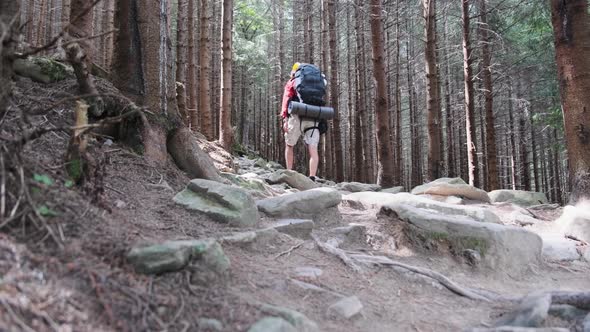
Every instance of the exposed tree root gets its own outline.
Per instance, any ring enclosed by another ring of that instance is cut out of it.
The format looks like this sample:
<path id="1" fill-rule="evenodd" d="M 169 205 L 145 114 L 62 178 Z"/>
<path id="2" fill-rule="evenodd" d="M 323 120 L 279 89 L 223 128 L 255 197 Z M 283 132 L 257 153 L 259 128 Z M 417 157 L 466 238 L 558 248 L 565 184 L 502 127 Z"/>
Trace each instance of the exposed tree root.
<path id="1" fill-rule="evenodd" d="M 351 253 L 350 255 L 345 251 L 326 243 L 320 241 L 316 236 L 312 235 L 312 237 L 317 244 L 321 251 L 334 255 L 344 262 L 343 263 L 357 272 L 362 272 L 361 268 L 357 263 L 368 265 L 375 265 L 401 268 L 433 279 L 451 291 L 457 294 L 471 299 L 484 301 L 488 302 L 493 301 L 504 301 L 511 300 L 487 291 L 481 291 L 468 288 L 459 285 L 440 273 L 424 268 L 409 265 L 391 260 L 390 258 L 383 256 L 373 256 L 360 253 Z"/>
<path id="2" fill-rule="evenodd" d="M 559 291 L 551 292 L 552 300 L 552 304 L 566 304 L 585 310 L 590 310 L 590 292 L 573 292 Z"/>

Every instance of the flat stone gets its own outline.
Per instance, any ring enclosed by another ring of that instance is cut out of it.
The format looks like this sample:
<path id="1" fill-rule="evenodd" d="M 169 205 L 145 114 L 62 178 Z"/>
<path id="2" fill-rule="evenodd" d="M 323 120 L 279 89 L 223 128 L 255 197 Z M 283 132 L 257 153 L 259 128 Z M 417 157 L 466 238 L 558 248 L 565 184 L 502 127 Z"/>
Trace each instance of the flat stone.
<path id="1" fill-rule="evenodd" d="M 517 190 L 509 190 L 504 189 L 492 191 L 488 193 L 492 203 L 509 202 L 518 205 L 526 207 L 540 204 L 544 204 L 548 203 L 547 198 L 544 193 L 527 191 Z"/>
<path id="2" fill-rule="evenodd" d="M 128 261 L 134 266 L 137 272 L 145 274 L 159 274 L 177 271 L 187 267 L 191 261 L 198 261 L 203 268 L 217 274 L 223 274 L 229 269 L 230 263 L 222 248 L 217 241 L 210 239 L 204 240 L 192 240 L 170 241 L 155 245 L 136 247 L 131 249 L 127 256 Z"/>
<path id="3" fill-rule="evenodd" d="M 555 304 L 550 306 L 549 313 L 550 315 L 555 316 L 567 321 L 576 321 L 585 317 L 588 313 L 587 311 L 580 309 L 570 305 L 562 304 Z"/>
<path id="4" fill-rule="evenodd" d="M 302 191 L 311 189 L 319 187 L 319 185 L 304 175 L 295 171 L 289 170 L 279 170 L 272 174 L 267 180 L 270 184 L 285 183 L 292 187 Z"/>
<path id="5" fill-rule="evenodd" d="M 334 316 L 346 319 L 349 319 L 360 313 L 363 307 L 362 303 L 357 296 L 352 296 L 343 299 L 331 305 L 328 309 L 328 313 L 330 316 Z"/>
<path id="6" fill-rule="evenodd" d="M 315 280 L 319 278 L 323 273 L 323 270 L 315 267 L 305 266 L 303 267 L 299 267 L 295 268 L 295 272 L 296 278 L 299 278 L 307 280 Z"/>
<path id="7" fill-rule="evenodd" d="M 261 319 L 248 329 L 248 332 L 297 332 L 297 329 L 291 324 L 285 320 L 281 318 L 275 317 L 266 317 Z"/>
<path id="8" fill-rule="evenodd" d="M 228 179 L 232 183 L 240 187 L 245 190 L 253 196 L 259 198 L 263 198 L 267 197 L 272 196 L 272 191 L 267 183 L 263 180 L 254 175 L 254 177 L 250 176 L 239 175 L 232 173 L 222 172 L 221 175 L 223 178 Z"/>
<path id="9" fill-rule="evenodd" d="M 199 330 L 212 331 L 222 331 L 223 329 L 223 325 L 219 320 L 208 318 L 201 318 L 197 321 L 199 328 Z"/>
<path id="10" fill-rule="evenodd" d="M 373 191 L 377 191 L 381 189 L 380 185 L 373 184 L 369 184 L 357 182 L 341 182 L 343 183 L 338 183 L 336 186 L 337 189 L 350 192 L 360 192 Z"/>
<path id="11" fill-rule="evenodd" d="M 251 226 L 257 223 L 259 219 L 257 208 L 252 196 L 243 189 L 237 187 L 226 185 L 213 181 L 201 179 L 195 179 L 190 181 L 186 189 L 179 193 L 174 197 L 174 201 L 190 210 L 198 211 L 207 215 L 216 221 L 229 224 L 231 226 Z"/>
<path id="12" fill-rule="evenodd" d="M 336 190 L 329 188 L 317 188 L 309 190 L 261 200 L 256 202 L 259 210 L 269 216 L 283 218 L 295 218 L 312 219 L 314 222 L 322 224 L 341 221 L 341 216 L 337 207 L 343 197 Z"/>
<path id="13" fill-rule="evenodd" d="M 234 245 L 251 250 L 258 251 L 263 251 L 269 247 L 272 247 L 278 240 L 280 235 L 278 231 L 271 227 L 252 231 L 242 232 L 236 233 L 219 238 L 220 242 Z"/>
<path id="14" fill-rule="evenodd" d="M 499 225 L 500 224 L 478 222 L 471 217 L 456 215 L 447 215 L 435 210 L 428 210 L 405 204 L 387 204 L 381 210 L 379 216 L 393 217 L 392 221 L 401 220 L 411 235 L 423 242 L 427 240 L 437 243 L 447 243 L 455 254 L 460 254 L 466 249 L 476 250 L 481 254 L 482 265 L 497 270 L 521 271 L 528 268 L 532 264 L 539 264 L 541 260 L 542 240 L 538 235 L 518 227 Z M 521 245 L 526 242 L 526 246 Z"/>
<path id="15" fill-rule="evenodd" d="M 552 298 L 550 293 L 533 293 L 524 298 L 515 310 L 505 315 L 498 320 L 495 325 L 500 326 L 535 327 L 540 327 L 548 316 L 549 309 L 551 305 Z"/>
<path id="16" fill-rule="evenodd" d="M 567 239 L 563 236 L 559 234 L 541 234 L 543 241 L 543 249 L 542 253 L 545 258 L 552 261 L 573 261 L 578 260 L 582 257 L 576 248 L 577 242 Z"/>
<path id="17" fill-rule="evenodd" d="M 396 186 L 391 188 L 381 189 L 380 192 L 385 193 L 397 194 L 398 193 L 404 192 L 404 187 L 402 186 Z"/>
<path id="18" fill-rule="evenodd" d="M 284 319 L 296 328 L 296 331 L 301 332 L 318 332 L 319 329 L 316 323 L 312 321 L 304 315 L 294 310 L 287 308 L 266 304 L 260 306 L 261 311 L 265 312 L 271 315 L 279 316 Z"/>
<path id="19" fill-rule="evenodd" d="M 451 204 L 436 201 L 428 198 L 423 195 L 415 195 L 407 193 L 392 194 L 377 192 L 364 192 L 360 193 L 353 193 L 342 197 L 343 202 L 354 208 L 380 208 L 386 205 L 393 204 L 403 204 L 412 206 L 416 208 L 426 209 L 436 211 L 441 214 L 451 215 L 466 216 L 481 222 L 494 223 L 501 223 L 500 219 L 492 210 L 481 207 L 473 206 L 467 206 Z"/>
<path id="20" fill-rule="evenodd" d="M 447 196 L 458 196 L 473 200 L 489 203 L 490 199 L 487 193 L 483 190 L 467 184 L 461 178 L 441 178 L 434 181 L 416 187 L 410 192 L 415 195 L 423 195 L 425 194 Z"/>
<path id="21" fill-rule="evenodd" d="M 282 219 L 277 221 L 277 223 L 272 227 L 279 232 L 283 233 L 299 238 L 303 239 L 307 239 L 311 238 L 311 234 L 315 225 L 312 219 Z"/>

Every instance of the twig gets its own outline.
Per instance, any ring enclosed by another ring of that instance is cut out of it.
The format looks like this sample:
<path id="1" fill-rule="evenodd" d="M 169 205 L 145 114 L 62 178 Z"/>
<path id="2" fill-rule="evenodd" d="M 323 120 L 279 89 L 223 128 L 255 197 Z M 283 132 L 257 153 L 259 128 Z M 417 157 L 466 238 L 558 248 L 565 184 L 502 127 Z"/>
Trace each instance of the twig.
<path id="1" fill-rule="evenodd" d="M 297 249 L 302 246 L 305 242 L 306 241 L 303 241 L 298 244 L 294 246 L 293 246 L 289 249 L 280 253 L 273 258 L 276 259 L 277 259 L 282 256 L 287 255 L 288 255 L 293 251 Z"/>
<path id="2" fill-rule="evenodd" d="M 60 33 L 47 43 L 40 47 L 36 47 L 26 52 L 16 55 L 20 58 L 27 58 L 27 57 L 49 49 L 55 45 L 59 40 L 59 39 L 63 37 L 75 23 L 91 11 L 101 0 L 96 0 L 88 6 L 77 16 L 70 21 L 60 32 Z"/>
<path id="3" fill-rule="evenodd" d="M 9 304 L 6 303 L 4 299 L 0 298 L 0 302 L 8 312 L 14 320 L 24 331 L 31 332 L 35 332 L 35 330 L 30 327 L 23 322 L 14 312 L 11 308 Z"/>
<path id="4" fill-rule="evenodd" d="M 586 246 L 589 244 L 585 241 L 580 239 L 575 236 L 570 234 L 566 234 L 565 237 L 566 239 L 570 239 L 575 241 L 580 242 L 581 245 Z"/>
<path id="5" fill-rule="evenodd" d="M 118 29 L 113 29 L 99 34 L 90 36 L 83 38 L 79 38 L 70 40 L 62 44 L 62 48 L 63 46 L 64 48 L 69 45 L 72 44 L 95 39 L 102 37 L 106 35 L 114 33 L 118 31 Z"/>
<path id="6" fill-rule="evenodd" d="M 113 191 L 123 196 L 125 196 L 125 193 L 122 192 L 114 188 L 107 185 L 105 185 L 105 188 Z"/>

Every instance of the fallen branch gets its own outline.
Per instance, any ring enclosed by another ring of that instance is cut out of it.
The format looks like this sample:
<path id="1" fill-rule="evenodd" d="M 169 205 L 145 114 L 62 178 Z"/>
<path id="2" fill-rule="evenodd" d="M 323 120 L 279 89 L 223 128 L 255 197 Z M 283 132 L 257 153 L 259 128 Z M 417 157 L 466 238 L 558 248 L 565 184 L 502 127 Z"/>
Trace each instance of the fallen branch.
<path id="1" fill-rule="evenodd" d="M 334 255 L 344 262 L 344 264 L 352 269 L 356 272 L 362 272 L 362 270 L 344 251 L 329 244 L 322 242 L 314 235 L 311 236 L 316 243 L 321 251 Z"/>
<path id="2" fill-rule="evenodd" d="M 580 245 L 585 246 L 589 245 L 588 244 L 586 241 L 582 240 L 575 236 L 570 234 L 566 234 L 565 237 L 567 239 L 573 240 L 580 243 Z"/>
<path id="3" fill-rule="evenodd" d="M 293 246 L 289 249 L 280 253 L 273 258 L 276 259 L 282 256 L 290 254 L 293 251 L 297 249 L 302 246 L 305 242 L 306 241 L 303 241 L 298 244 L 294 246 Z"/>

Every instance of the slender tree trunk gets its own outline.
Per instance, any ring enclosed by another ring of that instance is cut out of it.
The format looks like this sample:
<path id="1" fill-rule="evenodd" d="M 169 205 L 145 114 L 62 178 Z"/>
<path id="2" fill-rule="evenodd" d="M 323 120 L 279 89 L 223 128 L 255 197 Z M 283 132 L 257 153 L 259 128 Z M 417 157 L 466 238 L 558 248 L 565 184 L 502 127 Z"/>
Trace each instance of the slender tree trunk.
<path id="1" fill-rule="evenodd" d="M 428 118 L 428 181 L 432 181 L 442 176 L 442 162 L 440 146 L 441 116 L 441 111 L 439 93 L 439 78 L 437 69 L 436 36 L 436 0 L 423 0 L 423 14 L 425 21 L 425 35 L 426 39 L 425 60 L 427 106 Z"/>
<path id="2" fill-rule="evenodd" d="M 188 42 L 187 31 L 188 23 L 187 0 L 179 0 L 178 3 L 177 30 L 176 65 L 176 81 L 180 83 L 184 86 L 182 94 L 177 93 L 177 101 L 180 113 L 182 116 L 184 123 L 189 124 L 190 120 L 187 115 L 189 114 L 187 109 L 186 98 L 186 90 L 187 86 L 186 73 L 187 68 Z"/>
<path id="3" fill-rule="evenodd" d="M 232 36 L 233 14 L 233 0 L 223 0 L 222 15 L 222 57 L 221 80 L 221 91 L 220 102 L 221 106 L 220 111 L 220 125 L 219 129 L 220 133 L 220 143 L 227 151 L 231 151 L 232 142 L 231 115 L 232 107 L 231 103 L 232 91 Z"/>
<path id="4" fill-rule="evenodd" d="M 539 192 L 541 191 L 540 186 L 539 172 L 537 151 L 537 141 L 534 122 L 533 119 L 533 114 L 534 106 L 528 111 L 530 127 L 531 143 L 532 160 L 533 166 L 534 188 L 535 191 Z"/>
<path id="5" fill-rule="evenodd" d="M 563 198 L 561 180 L 561 175 L 560 166 L 562 162 L 559 155 L 559 148 L 557 144 L 553 144 L 553 157 L 555 169 L 554 172 L 554 182 L 555 198 L 557 203 L 563 204 Z M 556 127 L 553 130 L 553 141 L 556 142 L 558 141 L 558 136 Z M 582 195 L 587 195 L 590 193 L 586 192 Z M 579 196 L 584 198 L 588 196 L 586 196 Z"/>
<path id="6" fill-rule="evenodd" d="M 7 109 L 8 101 L 12 94 L 13 86 L 13 56 L 16 49 L 18 38 L 18 34 L 20 22 L 20 1 L 0 1 L 0 119 L 3 119 Z"/>
<path id="7" fill-rule="evenodd" d="M 376 183 L 386 188 L 394 185 L 393 162 L 393 158 L 392 149 L 389 138 L 390 128 L 389 114 L 388 110 L 387 89 L 385 75 L 384 51 L 383 38 L 382 5 L 382 0 L 371 0 L 370 18 L 372 37 L 373 63 L 373 72 L 376 84 L 375 108 L 376 116 L 378 174 Z"/>
<path id="8" fill-rule="evenodd" d="M 339 109 L 339 97 L 340 93 L 339 89 L 338 66 L 339 62 L 337 48 L 337 31 L 336 20 L 337 0 L 328 0 L 328 14 L 329 36 L 330 71 L 331 101 L 331 106 L 336 110 L 334 119 L 333 120 L 333 128 L 334 150 L 335 157 L 333 161 L 335 166 L 336 182 L 342 182 L 344 178 L 342 142 L 341 135 Z"/>
<path id="9" fill-rule="evenodd" d="M 197 67 L 195 61 L 195 23 L 194 12 L 195 6 L 194 4 L 195 0 L 187 0 L 187 9 L 188 51 L 187 56 L 188 67 L 187 69 L 188 107 L 190 118 L 191 130 L 198 130 L 200 127 L 199 110 L 196 108 L 198 83 L 196 77 Z"/>
<path id="10" fill-rule="evenodd" d="M 517 183 L 519 183 L 519 179 L 517 177 L 517 170 L 518 168 L 516 164 L 516 143 L 514 123 L 513 108 L 512 91 L 512 87 L 511 82 L 508 91 L 508 124 L 510 144 L 510 160 L 512 189 L 515 190 L 517 189 Z"/>
<path id="11" fill-rule="evenodd" d="M 475 135 L 474 104 L 474 92 L 472 68 L 472 51 L 470 41 L 470 31 L 469 0 L 462 0 L 463 43 L 464 67 L 465 95 L 465 105 L 466 127 L 468 170 L 469 184 L 477 187 L 479 185 L 476 162 L 477 162 Z"/>
<path id="12" fill-rule="evenodd" d="M 394 177 L 396 184 L 401 185 L 403 182 L 403 158 L 402 129 L 401 125 L 402 119 L 401 115 L 402 111 L 401 106 L 401 88 L 400 79 L 401 65 L 400 42 L 401 37 L 399 13 L 400 11 L 400 7 L 399 0 L 396 0 L 396 40 L 395 44 L 396 54 L 395 83 L 396 91 L 395 90 L 396 99 L 395 97 L 396 106 L 395 108 L 396 120 L 394 148 L 395 150 L 394 171 L 395 172 Z"/>
<path id="13" fill-rule="evenodd" d="M 210 54 L 211 50 L 208 26 L 209 28 L 209 17 L 207 5 L 208 0 L 200 0 L 200 33 L 199 56 L 200 69 L 199 92 L 199 111 L 201 115 L 201 126 L 202 132 L 208 140 L 214 140 L 214 130 L 212 120 L 210 94 L 210 79 L 209 75 L 210 71 Z"/>
<path id="14" fill-rule="evenodd" d="M 551 0 L 552 18 L 561 100 L 564 117 L 565 132 L 569 165 L 569 186 L 571 190 L 570 202 L 575 203 L 590 196 L 590 96 L 588 92 L 590 88 L 590 22 L 587 0 L 575 0 L 565 1 Z"/>
<path id="15" fill-rule="evenodd" d="M 526 123 L 525 119 L 522 115 L 519 119 L 519 131 L 520 145 L 519 143 L 520 151 L 520 171 L 521 176 L 520 177 L 523 190 L 530 191 L 530 169 L 528 159 L 528 154 L 527 149 L 528 143 L 526 139 Z"/>

